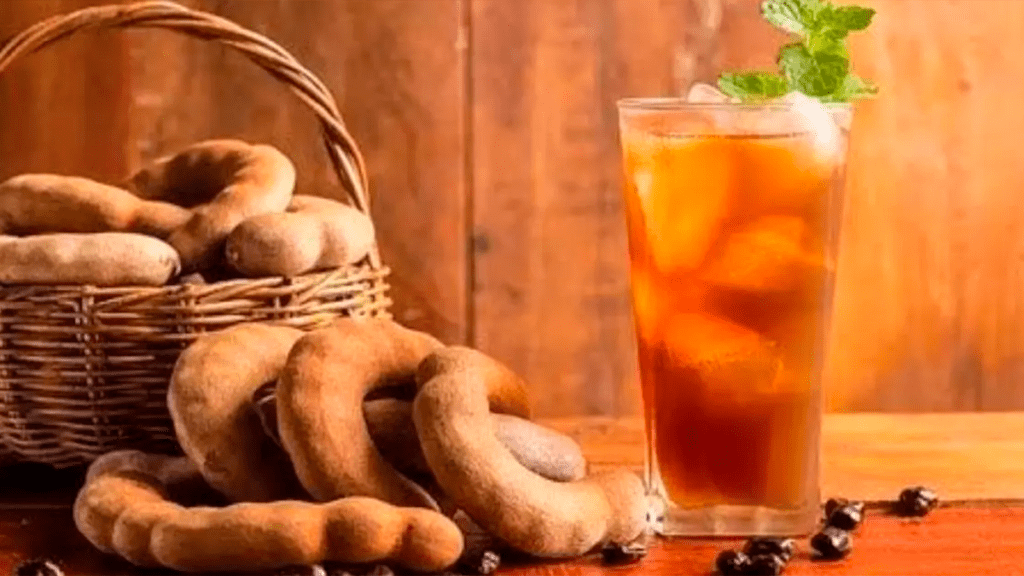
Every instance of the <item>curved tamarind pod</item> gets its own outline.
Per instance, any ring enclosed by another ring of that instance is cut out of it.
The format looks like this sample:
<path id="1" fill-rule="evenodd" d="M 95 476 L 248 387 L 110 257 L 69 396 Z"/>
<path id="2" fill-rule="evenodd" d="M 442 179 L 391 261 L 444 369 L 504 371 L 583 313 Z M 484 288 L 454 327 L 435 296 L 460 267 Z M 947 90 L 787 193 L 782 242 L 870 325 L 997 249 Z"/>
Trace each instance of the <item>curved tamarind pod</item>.
<path id="1" fill-rule="evenodd" d="M 149 550 L 149 531 L 155 521 L 154 511 L 162 518 L 167 516 L 166 501 L 195 504 L 216 502 L 219 495 L 207 486 L 191 461 L 186 458 L 176 458 L 134 451 L 119 451 L 105 454 L 96 459 L 87 470 L 85 483 L 105 475 L 123 475 L 123 489 L 121 494 L 109 493 L 98 501 L 102 505 L 74 510 L 75 519 L 82 533 L 102 551 L 118 554 L 136 565 L 147 566 L 160 566 Z M 130 498 L 135 501 L 137 514 L 116 516 L 109 513 L 116 498 Z M 160 486 L 151 486 L 146 477 L 161 479 Z"/>
<path id="2" fill-rule="evenodd" d="M 191 217 L 172 231 L 167 240 L 180 253 L 184 269 L 188 272 L 206 268 L 217 262 L 227 235 L 244 220 L 262 214 L 282 211 L 288 206 L 296 181 L 295 165 L 273 146 L 249 144 L 238 140 L 222 139 L 203 141 L 185 148 L 174 154 L 156 160 L 133 175 L 129 185 L 138 197 L 172 202 L 192 209 Z"/>
<path id="3" fill-rule="evenodd" d="M 531 471 L 554 481 L 570 481 L 586 476 L 587 463 L 580 447 L 572 438 L 519 417 L 502 414 L 491 414 L 496 436 L 521 464 Z M 374 444 L 388 462 L 404 475 L 416 479 L 432 477 L 422 452 L 412 416 L 412 402 L 392 398 L 380 398 L 364 401 L 363 410 L 368 430 Z M 280 442 L 277 425 L 276 404 L 273 392 L 269 390 L 254 398 L 252 406 L 260 418 L 264 432 L 276 442 Z"/>
<path id="4" fill-rule="evenodd" d="M 165 238 L 176 228 L 184 224 L 192 216 L 188 210 L 170 203 L 142 200 L 128 191 L 85 178 L 50 174 L 22 174 L 0 183 L 0 234 L 23 236 L 52 233 L 132 232 Z"/>
<path id="5" fill-rule="evenodd" d="M 237 226 L 227 238 L 225 251 L 228 262 L 239 272 L 250 277 L 282 276 L 293 277 L 314 270 L 350 265 L 364 258 L 375 245 L 374 227 L 369 217 L 351 206 L 329 199 L 303 195 L 294 195 L 285 213 L 269 213 L 249 218 Z"/>
<path id="6" fill-rule="evenodd" d="M 500 443 L 489 426 L 490 403 L 507 395 L 507 388 L 518 386 L 508 376 L 508 370 L 492 359 L 474 350 L 460 347 L 450 347 L 435 352 L 422 363 L 417 374 L 418 392 L 414 401 L 413 414 L 424 454 L 437 482 L 462 510 L 486 530 L 515 548 L 540 557 L 569 557 L 583 554 L 603 543 L 633 541 L 645 528 L 646 502 L 643 484 L 635 474 L 624 470 L 595 475 L 569 483 L 552 482 L 524 468 Z"/>
<path id="7" fill-rule="evenodd" d="M 191 504 L 223 502 L 223 496 L 217 491 L 211 488 L 199 474 L 193 462 L 186 458 L 169 458 L 165 455 L 153 454 L 132 450 L 124 450 L 104 454 L 93 461 L 87 470 L 85 478 L 86 483 L 103 474 L 111 472 L 133 471 L 162 479 L 162 485 L 168 496 L 176 502 Z"/>
<path id="8" fill-rule="evenodd" d="M 303 496 L 304 492 L 284 451 L 265 435 L 258 417 L 251 409 L 252 395 L 264 383 L 277 379 L 292 346 L 304 334 L 299 329 L 255 323 L 247 323 L 202 336 L 183 351 L 175 364 L 167 394 L 168 407 L 179 443 L 185 453 L 193 460 L 208 483 L 234 502 L 263 502 Z"/>
<path id="9" fill-rule="evenodd" d="M 416 368 L 422 359 L 442 344 L 428 334 L 408 329 L 390 320 L 378 318 L 345 318 L 307 334 L 296 342 L 281 373 L 276 390 L 277 424 L 282 445 L 289 455 L 301 483 L 315 499 L 323 501 L 345 496 L 360 495 L 373 496 L 396 505 L 436 507 L 431 497 L 420 487 L 397 471 L 377 450 L 368 432 L 363 414 L 363 399 L 371 390 L 398 385 L 412 386 Z"/>
<path id="10" fill-rule="evenodd" d="M 20 238 L 0 235 L 0 284 L 38 284 L 112 286 L 163 286 L 181 270 L 178 255 L 170 245 L 156 238 L 132 233 L 110 232 L 106 233 L 66 233 L 44 234 Z"/>
<path id="11" fill-rule="evenodd" d="M 505 414 L 490 414 L 490 421 L 495 434 L 501 443 L 524 467 L 548 479 L 561 482 L 575 480 L 585 476 L 587 463 L 578 444 L 569 437 L 522 418 Z M 412 402 L 385 398 L 364 402 L 364 411 L 368 429 L 375 444 L 388 461 L 394 463 L 399 470 L 406 474 L 418 476 L 430 476 L 431 472 L 422 452 L 412 416 Z"/>
<path id="12" fill-rule="evenodd" d="M 186 458 L 146 455 L 133 451 L 112 452 L 96 461 L 74 503 L 73 516 L 79 531 L 98 549 L 119 555 L 144 568 L 161 566 L 187 572 L 258 571 L 330 561 L 349 563 L 388 562 L 414 571 L 440 571 L 455 563 L 463 549 L 463 538 L 459 529 L 450 519 L 427 509 L 399 508 L 371 498 L 352 497 L 321 504 L 296 501 L 236 504 L 225 507 L 185 507 L 167 499 L 169 476 L 161 474 L 170 469 L 187 470 L 190 463 Z M 192 477 L 200 477 L 193 467 Z M 165 465 L 146 465 L 162 461 Z"/>

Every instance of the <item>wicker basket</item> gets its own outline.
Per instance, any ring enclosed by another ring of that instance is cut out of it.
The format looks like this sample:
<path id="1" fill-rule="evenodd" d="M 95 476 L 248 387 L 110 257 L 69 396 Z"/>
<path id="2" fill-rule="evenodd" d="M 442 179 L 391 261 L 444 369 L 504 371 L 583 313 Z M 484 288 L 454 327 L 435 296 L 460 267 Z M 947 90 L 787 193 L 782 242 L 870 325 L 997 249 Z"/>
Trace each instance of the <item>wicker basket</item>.
<path id="1" fill-rule="evenodd" d="M 340 316 L 387 315 L 386 274 L 375 249 L 367 261 L 356 266 L 285 279 L 230 280 L 206 285 L 101 288 L 86 286 L 0 286 L 0 453 L 6 461 L 39 462 L 61 468 L 86 463 L 105 452 L 129 447 L 169 453 L 178 450 L 166 405 L 166 388 L 179 351 L 201 334 L 249 321 L 270 321 L 310 330 Z M 318 115 L 330 160 L 342 183 L 337 192 L 365 213 L 369 213 L 364 160 L 344 125 L 333 97 L 324 84 L 282 48 L 262 36 L 222 18 L 163 0 L 123 5 L 94 7 L 40 21 L 0 46 L 0 74 L 15 60 L 81 30 L 95 28 L 157 27 L 232 46 L 286 85 Z"/>

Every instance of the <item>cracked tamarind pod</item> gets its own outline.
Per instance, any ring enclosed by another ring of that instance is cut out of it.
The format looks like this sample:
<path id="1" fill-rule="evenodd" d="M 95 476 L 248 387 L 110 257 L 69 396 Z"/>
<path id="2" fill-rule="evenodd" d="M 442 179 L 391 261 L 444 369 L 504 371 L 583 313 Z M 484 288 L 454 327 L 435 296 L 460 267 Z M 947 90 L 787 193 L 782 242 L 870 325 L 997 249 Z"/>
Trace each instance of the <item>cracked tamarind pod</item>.
<path id="1" fill-rule="evenodd" d="M 200 482 L 202 478 L 188 458 L 146 454 L 132 450 L 107 453 L 92 463 L 72 509 L 76 528 L 99 550 L 118 555 L 141 567 L 164 567 L 186 572 L 251 572 L 327 562 L 360 563 L 382 562 L 421 572 L 439 572 L 455 563 L 463 551 L 464 539 L 457 525 L 440 513 L 420 508 L 401 508 L 367 497 L 349 497 L 325 503 L 285 500 L 268 503 L 243 503 L 226 506 L 184 506 L 170 499 L 173 487 Z"/>

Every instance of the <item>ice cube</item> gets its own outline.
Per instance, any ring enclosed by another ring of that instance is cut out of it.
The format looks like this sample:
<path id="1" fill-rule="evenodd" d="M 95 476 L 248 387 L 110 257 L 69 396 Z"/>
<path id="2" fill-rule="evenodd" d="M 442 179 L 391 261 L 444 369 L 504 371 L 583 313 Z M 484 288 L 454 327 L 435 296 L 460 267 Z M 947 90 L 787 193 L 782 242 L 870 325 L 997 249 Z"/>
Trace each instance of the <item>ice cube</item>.
<path id="1" fill-rule="evenodd" d="M 663 320 L 664 311 L 660 301 L 659 294 L 649 272 L 642 269 L 634 268 L 631 274 L 631 287 L 632 305 L 637 336 L 643 341 L 654 341 L 658 336 L 660 325 Z"/>
<path id="2" fill-rule="evenodd" d="M 708 286 L 706 295 L 707 309 L 712 310 L 718 315 L 745 327 L 763 334 L 771 340 L 778 342 L 780 346 L 785 346 L 786 342 L 780 342 L 776 337 L 774 330 L 783 319 L 806 305 L 807 298 L 805 293 L 799 291 L 783 292 L 760 292 L 722 287 Z"/>
<path id="3" fill-rule="evenodd" d="M 807 224 L 800 217 L 785 215 L 769 215 L 760 217 L 730 234 L 725 240 L 717 256 L 705 268 L 701 274 L 703 280 L 715 286 L 757 292 L 790 291 L 820 279 L 820 274 L 824 267 L 824 257 L 806 249 L 809 231 Z"/>
<path id="4" fill-rule="evenodd" d="M 652 177 L 649 183 L 647 202 L 642 203 L 647 230 L 647 240 L 654 265 L 661 273 L 672 274 L 692 271 L 700 265 L 715 240 L 724 222 L 735 193 L 737 175 L 734 143 L 728 139 L 716 138 L 665 138 L 663 147 L 651 172 Z"/>
<path id="5" fill-rule="evenodd" d="M 652 198 L 653 176 L 652 171 L 641 168 L 635 171 L 633 175 L 633 182 L 637 196 L 645 213 L 649 211 L 649 204 Z"/>
<path id="6" fill-rule="evenodd" d="M 776 345 L 758 333 L 724 319 L 700 312 L 676 314 L 670 318 L 665 334 L 664 347 L 668 358 L 674 367 L 692 371 L 699 379 L 704 390 L 712 396 L 744 396 L 759 391 L 764 392 L 774 388 L 781 365 Z"/>
<path id="7" fill-rule="evenodd" d="M 822 103 L 799 92 L 792 92 L 781 98 L 782 102 L 790 105 L 792 110 L 799 116 L 800 124 L 813 135 L 814 151 L 816 159 L 819 163 L 828 167 L 836 166 L 841 160 L 844 153 L 844 139 L 839 126 L 830 111 Z"/>
<path id="8" fill-rule="evenodd" d="M 687 96 L 687 101 L 691 103 L 699 103 L 710 104 L 735 102 L 735 100 L 722 92 L 716 87 L 709 84 L 699 82 L 692 85 Z"/>
<path id="9" fill-rule="evenodd" d="M 635 323 L 638 336 L 647 343 L 655 343 L 662 338 L 665 325 L 675 311 L 682 309 L 690 309 L 706 299 L 707 288 L 701 283 L 692 280 L 687 281 L 672 278 L 660 277 L 640 264 L 634 263 L 631 272 L 631 290 Z"/>
<path id="10" fill-rule="evenodd" d="M 738 99 L 730 97 L 722 92 L 715 86 L 704 83 L 696 83 L 691 86 L 687 96 L 687 102 L 697 104 L 722 104 L 739 103 Z M 716 109 L 712 107 L 702 112 L 702 119 L 709 123 L 708 128 L 713 132 L 735 132 L 737 127 L 738 118 L 734 110 L 726 109 Z"/>

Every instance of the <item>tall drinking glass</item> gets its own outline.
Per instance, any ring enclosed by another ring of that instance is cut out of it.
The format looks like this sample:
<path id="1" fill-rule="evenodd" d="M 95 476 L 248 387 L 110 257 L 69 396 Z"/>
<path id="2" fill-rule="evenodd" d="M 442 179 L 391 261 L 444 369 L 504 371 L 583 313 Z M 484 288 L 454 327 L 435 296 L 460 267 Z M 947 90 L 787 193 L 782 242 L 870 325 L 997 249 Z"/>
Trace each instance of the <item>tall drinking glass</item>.
<path id="1" fill-rule="evenodd" d="M 830 316 L 848 132 L 835 124 L 834 118 L 849 117 L 849 107 L 826 108 L 808 100 L 759 105 L 696 104 L 674 99 L 628 99 L 619 102 L 632 292 L 646 428 L 646 479 L 656 531 L 666 535 L 796 535 L 810 533 L 818 517 L 822 358 Z"/>

